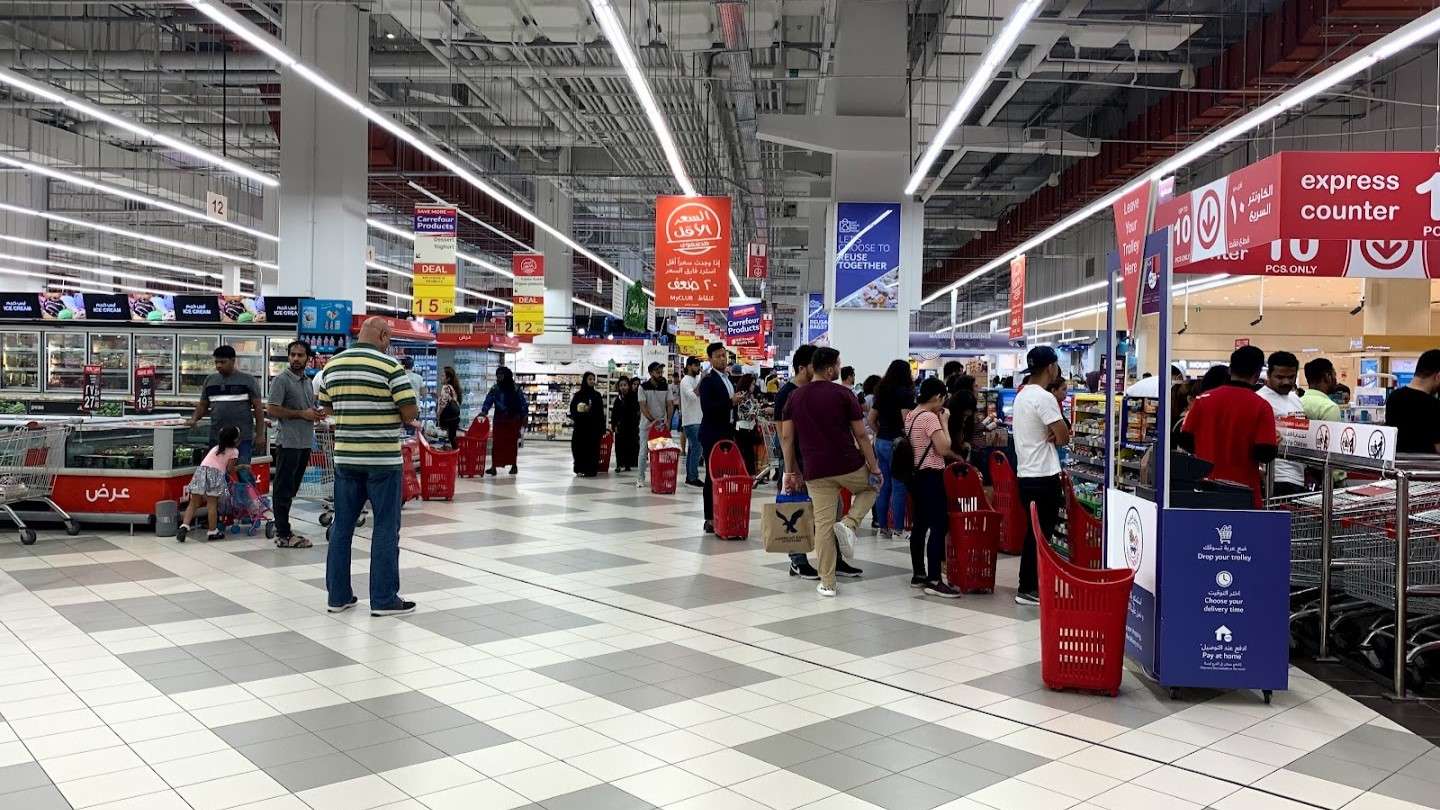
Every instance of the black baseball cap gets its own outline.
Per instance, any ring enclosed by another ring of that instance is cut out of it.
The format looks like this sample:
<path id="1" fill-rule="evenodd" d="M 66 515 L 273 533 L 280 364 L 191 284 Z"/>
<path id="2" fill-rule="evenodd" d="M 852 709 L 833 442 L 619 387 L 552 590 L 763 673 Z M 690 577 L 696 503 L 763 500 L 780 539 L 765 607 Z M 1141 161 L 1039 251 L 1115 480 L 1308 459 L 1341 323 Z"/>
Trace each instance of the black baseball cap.
<path id="1" fill-rule="evenodd" d="M 1058 355 L 1051 346 L 1037 346 L 1030 349 L 1027 354 L 1027 367 L 1020 373 L 1024 376 L 1028 376 L 1059 362 Z"/>

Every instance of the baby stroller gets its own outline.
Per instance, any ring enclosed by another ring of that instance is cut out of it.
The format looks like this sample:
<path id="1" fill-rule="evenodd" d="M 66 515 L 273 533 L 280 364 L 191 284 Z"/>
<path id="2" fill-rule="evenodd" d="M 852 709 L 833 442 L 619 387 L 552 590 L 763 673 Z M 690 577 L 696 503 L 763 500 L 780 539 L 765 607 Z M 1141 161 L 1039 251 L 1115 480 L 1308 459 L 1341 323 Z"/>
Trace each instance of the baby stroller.
<path id="1" fill-rule="evenodd" d="M 244 530 L 249 536 L 255 536 L 263 524 L 266 538 L 273 538 L 275 531 L 270 498 L 260 493 L 253 477 L 248 471 L 237 474 L 220 500 L 219 507 L 220 522 L 222 526 L 228 525 L 230 533 L 237 534 Z"/>

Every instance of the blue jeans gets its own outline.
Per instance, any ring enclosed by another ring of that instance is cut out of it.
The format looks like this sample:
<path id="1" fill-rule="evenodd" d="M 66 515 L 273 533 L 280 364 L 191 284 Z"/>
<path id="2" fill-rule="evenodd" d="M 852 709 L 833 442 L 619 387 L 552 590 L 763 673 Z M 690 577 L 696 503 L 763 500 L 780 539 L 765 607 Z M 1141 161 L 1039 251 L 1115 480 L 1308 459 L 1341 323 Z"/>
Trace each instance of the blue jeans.
<path id="1" fill-rule="evenodd" d="M 700 424 L 682 426 L 686 442 L 686 482 L 700 480 L 700 467 L 703 456 L 699 437 L 700 429 Z"/>
<path id="2" fill-rule="evenodd" d="M 875 443 L 875 450 L 879 466 L 884 479 L 876 499 L 873 516 L 880 529 L 903 530 L 905 524 L 907 491 L 904 483 L 893 480 L 890 471 L 895 441 L 876 438 Z"/>
<path id="3" fill-rule="evenodd" d="M 399 601 L 399 576 L 398 563 L 402 473 L 399 468 L 369 470 L 362 468 L 337 466 L 335 470 L 334 498 L 335 516 L 329 531 L 329 544 L 327 552 L 326 581 L 329 606 L 344 606 L 354 597 L 351 580 L 351 548 L 356 523 L 366 502 L 372 506 L 369 592 L 372 609 L 392 606 Z"/>

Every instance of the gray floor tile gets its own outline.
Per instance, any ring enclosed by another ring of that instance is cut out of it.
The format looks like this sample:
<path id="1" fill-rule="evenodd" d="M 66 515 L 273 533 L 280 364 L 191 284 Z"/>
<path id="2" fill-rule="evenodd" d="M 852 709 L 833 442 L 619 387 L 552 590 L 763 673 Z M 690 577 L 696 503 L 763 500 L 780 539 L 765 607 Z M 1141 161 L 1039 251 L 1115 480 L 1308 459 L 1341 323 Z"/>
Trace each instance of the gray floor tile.
<path id="1" fill-rule="evenodd" d="M 438 525 L 453 524 L 459 522 L 458 520 L 440 515 L 430 514 L 420 511 L 407 511 L 403 513 L 401 522 L 402 528 L 409 527 L 421 527 Z"/>
<path id="2" fill-rule="evenodd" d="M 71 810 L 72 806 L 59 790 L 51 784 L 6 794 L 3 797 L 6 804 L 11 807 L 26 810 Z"/>
<path id="3" fill-rule="evenodd" d="M 1163 719 L 1166 715 L 1152 712 L 1112 700 L 1098 702 L 1080 709 L 1076 713 L 1080 715 L 1133 728 L 1140 728 L 1150 723 Z"/>
<path id="4" fill-rule="evenodd" d="M 374 719 L 331 728 L 322 732 L 328 742 L 341 752 L 411 737 L 409 733 L 402 730 L 384 720 Z"/>
<path id="5" fill-rule="evenodd" d="M 723 540 L 710 535 L 655 541 L 652 545 L 658 545 L 708 556 L 728 554 L 757 550 L 753 545 L 731 541 Z"/>
<path id="6" fill-rule="evenodd" d="M 571 681 L 569 685 L 595 695 L 603 696 L 648 685 L 643 682 L 629 676 L 623 672 L 604 671 L 600 674 L 590 676 Z"/>
<path id="7" fill-rule="evenodd" d="M 636 507 L 650 507 L 654 506 L 671 507 L 683 502 L 681 495 L 678 491 L 676 495 L 666 496 L 650 494 L 646 495 L 624 495 L 615 497 L 595 498 L 594 503 L 603 503 L 617 506 Z"/>
<path id="8" fill-rule="evenodd" d="M 984 742 L 984 739 L 935 724 L 928 723 L 895 734 L 892 738 L 942 755 L 948 755 Z"/>
<path id="9" fill-rule="evenodd" d="M 1286 765 L 1286 769 L 1307 775 L 1339 783 L 1362 790 L 1369 790 L 1394 773 L 1394 767 L 1377 768 L 1312 752 Z"/>
<path id="10" fill-rule="evenodd" d="M 394 715 L 436 708 L 445 705 L 423 693 L 411 691 L 357 701 L 355 705 L 381 718 L 386 718 Z"/>
<path id="11" fill-rule="evenodd" d="M 260 663 L 231 667 L 224 672 L 235 682 L 240 683 L 289 675 L 296 671 L 290 666 L 277 660 L 270 659 Z"/>
<path id="12" fill-rule="evenodd" d="M 537 668 L 533 671 L 543 676 L 562 682 L 572 682 L 580 679 L 602 674 L 609 671 L 583 660 L 572 660 Z"/>
<path id="13" fill-rule="evenodd" d="M 868 730 L 882 736 L 893 735 L 924 724 L 922 720 L 881 707 L 873 707 L 865 710 L 836 718 L 842 722 Z"/>
<path id="14" fill-rule="evenodd" d="M 213 731 L 233 747 L 279 739 L 306 733 L 307 729 L 297 723 L 288 716 L 282 715 L 213 728 Z"/>
<path id="15" fill-rule="evenodd" d="M 307 760 L 336 753 L 336 749 L 320 737 L 310 733 L 306 733 L 277 739 L 237 747 L 238 751 L 253 763 L 256 767 L 264 769 Z"/>
<path id="16" fill-rule="evenodd" d="M 415 540 L 421 542 L 430 543 L 452 549 L 468 549 L 501 546 L 532 542 L 542 539 L 500 529 L 480 529 L 438 534 L 428 534 Z"/>
<path id="17" fill-rule="evenodd" d="M 605 699 L 635 711 L 645 711 L 685 700 L 685 696 L 654 686 L 643 686 L 605 695 Z"/>
<path id="18" fill-rule="evenodd" d="M 1404 754 L 1413 754 L 1417 756 L 1429 753 L 1436 749 L 1424 738 L 1406 731 L 1397 731 L 1367 724 L 1359 726 L 1338 738 L 1336 742 L 1384 749 Z"/>
<path id="19" fill-rule="evenodd" d="M 890 775 L 891 771 L 841 753 L 835 753 L 791 766 L 789 770 L 802 776 L 842 792 Z"/>
<path id="20" fill-rule="evenodd" d="M 548 810 L 648 810 L 654 806 L 610 784 L 601 784 L 545 800 L 537 805 Z"/>
<path id="21" fill-rule="evenodd" d="M 1440 808 L 1440 787 L 1434 782 L 1400 774 L 1396 774 L 1384 780 L 1373 788 L 1373 792 L 1418 805 L 1423 807 Z"/>
<path id="22" fill-rule="evenodd" d="M 288 715 L 293 721 L 309 731 L 316 732 L 377 719 L 374 714 L 355 704 L 347 703 L 308 710 Z"/>
<path id="23" fill-rule="evenodd" d="M 150 684 L 162 693 L 168 695 L 228 685 L 233 682 L 220 672 L 212 671 L 206 671 L 163 678 L 148 678 Z"/>
<path id="24" fill-rule="evenodd" d="M 353 749 L 347 752 L 349 756 L 372 771 L 377 773 L 442 758 L 446 755 L 437 748 L 421 740 L 414 738 L 404 738 L 376 745 Z"/>
<path id="25" fill-rule="evenodd" d="M 433 708 L 390 716 L 387 721 L 413 735 L 420 735 L 467 725 L 474 723 L 475 719 L 446 705 Z"/>
<path id="26" fill-rule="evenodd" d="M 367 775 L 372 771 L 360 763 L 343 754 L 335 753 L 270 767 L 263 770 L 277 782 L 291 792 L 298 792 Z"/>
<path id="27" fill-rule="evenodd" d="M 32 546 L 26 546 L 10 542 L 0 543 L 0 559 L 9 559 L 27 557 L 48 557 L 54 555 L 74 554 L 78 553 L 87 554 L 118 550 L 117 546 L 101 538 L 94 536 L 61 537 L 45 536 Z"/>
<path id="28" fill-rule="evenodd" d="M 422 740 L 451 756 L 457 755 L 509 742 L 514 738 L 483 723 L 473 722 L 465 725 L 420 735 Z"/>
<path id="29" fill-rule="evenodd" d="M 660 687 L 691 699 L 702 697 L 735 688 L 731 684 L 699 674 L 693 674 L 655 684 Z"/>
<path id="30" fill-rule="evenodd" d="M 671 528 L 665 524 L 625 517 L 615 517 L 565 522 L 557 525 L 564 528 L 606 535 L 667 529 Z"/>
<path id="31" fill-rule="evenodd" d="M 500 558 L 500 561 L 554 575 L 563 575 L 618 568 L 644 564 L 644 561 L 591 549 L 572 550 L 529 555 L 523 555 Z"/>
<path id="32" fill-rule="evenodd" d="M 548 517 L 560 514 L 587 511 L 575 505 L 552 503 L 537 503 L 515 504 L 492 507 L 480 507 L 486 511 L 499 515 L 511 517 Z"/>
<path id="33" fill-rule="evenodd" d="M 781 592 L 736 581 L 705 575 L 692 575 L 613 586 L 614 590 L 682 608 L 702 607 L 776 595 Z"/>
<path id="34" fill-rule="evenodd" d="M 938 758 L 941 754 L 931 750 L 903 742 L 895 738 L 879 738 L 863 744 L 843 750 L 845 754 L 888 770 L 898 772 Z"/>
<path id="35" fill-rule="evenodd" d="M 986 742 L 955 753 L 951 758 L 1008 776 L 1015 776 L 1045 764 L 1051 760 L 993 741 Z"/>
<path id="36" fill-rule="evenodd" d="M 830 720 L 791 730 L 790 735 L 836 751 L 847 749 L 879 739 L 880 734 L 835 720 Z"/>
<path id="37" fill-rule="evenodd" d="M 964 796 L 1007 779 L 1006 775 L 989 770 L 976 765 L 957 761 L 952 758 L 940 758 L 905 770 L 904 775 L 959 796 Z"/>
<path id="38" fill-rule="evenodd" d="M 230 552 L 236 556 L 263 567 L 271 569 L 302 565 L 316 565 L 325 563 L 328 552 L 328 544 L 316 543 L 310 548 L 264 548 Z M 369 554 L 362 549 L 352 548 L 352 559 L 357 560 L 369 559 Z"/>
<path id="39" fill-rule="evenodd" d="M 0 768 L 0 795 L 52 785 L 51 781 L 45 771 L 38 763 L 30 762 Z"/>
<path id="40" fill-rule="evenodd" d="M 775 766 L 785 768 L 830 754 L 831 750 L 799 737 L 788 734 L 777 734 L 737 746 L 735 750 Z"/>
<path id="41" fill-rule="evenodd" d="M 1422 749 L 1396 750 L 1382 747 L 1342 737 L 1315 749 L 1311 755 L 1324 756 L 1383 770 L 1396 771 L 1423 753 Z M 1423 742 L 1423 738 L 1414 738 Z"/>
<path id="42" fill-rule="evenodd" d="M 851 795 L 887 810 L 930 810 L 955 799 L 956 795 L 902 775 L 897 774 L 877 780 L 847 791 Z"/>

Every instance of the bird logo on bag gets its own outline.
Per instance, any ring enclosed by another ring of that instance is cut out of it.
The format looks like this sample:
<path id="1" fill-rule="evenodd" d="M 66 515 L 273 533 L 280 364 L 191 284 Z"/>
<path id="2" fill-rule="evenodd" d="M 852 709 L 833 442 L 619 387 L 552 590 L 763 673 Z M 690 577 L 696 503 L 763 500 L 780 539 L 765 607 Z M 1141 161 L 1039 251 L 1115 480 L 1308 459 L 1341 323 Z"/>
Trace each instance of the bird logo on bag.
<path id="1" fill-rule="evenodd" d="M 804 509 L 797 509 L 793 514 L 788 517 L 776 510 L 776 515 L 785 526 L 786 534 L 794 534 L 798 533 L 797 521 L 804 515 Z"/>

